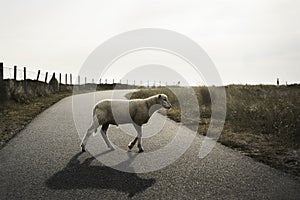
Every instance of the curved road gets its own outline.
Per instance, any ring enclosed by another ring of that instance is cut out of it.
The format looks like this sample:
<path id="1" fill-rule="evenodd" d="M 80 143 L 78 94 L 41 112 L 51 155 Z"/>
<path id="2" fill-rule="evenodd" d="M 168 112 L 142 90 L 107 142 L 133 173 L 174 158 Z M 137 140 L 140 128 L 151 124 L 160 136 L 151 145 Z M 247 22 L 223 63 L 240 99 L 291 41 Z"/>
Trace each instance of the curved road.
<path id="1" fill-rule="evenodd" d="M 170 165 L 157 171 L 146 173 L 128 173 L 119 171 L 104 165 L 87 152 L 81 153 L 79 148 L 80 142 L 73 119 L 72 110 L 72 97 L 68 97 L 57 103 L 39 115 L 22 131 L 0 150 L 0 199 L 125 199 L 129 198 L 136 199 L 300 199 L 300 181 L 287 174 L 271 168 L 222 145 L 217 144 L 211 153 L 203 159 L 199 159 L 198 155 L 200 146 L 203 138 L 197 136 L 188 150 L 178 159 Z M 143 145 L 146 152 L 154 151 L 170 142 L 178 129 L 179 125 L 156 113 L 153 120 L 165 122 L 162 130 L 154 136 L 146 134 L 147 138 L 143 139 Z M 123 128 L 111 126 L 108 131 L 108 135 L 111 140 L 118 148 L 125 149 L 132 136 L 122 133 Z M 110 97 L 112 91 L 105 91 L 94 94 L 97 100 Z M 88 147 L 92 150 L 94 141 L 103 142 L 98 133 L 90 138 Z M 144 155 L 135 153 L 136 149 L 128 155 L 137 159 Z M 116 91 L 120 97 L 130 91 Z M 96 155 L 101 159 L 109 151 Z M 82 116 L 86 121 L 90 121 L 90 116 Z M 81 98 L 85 98 L 87 94 L 82 94 Z M 162 156 L 156 159 L 167 159 Z M 88 127 L 87 122 L 82 128 Z"/>

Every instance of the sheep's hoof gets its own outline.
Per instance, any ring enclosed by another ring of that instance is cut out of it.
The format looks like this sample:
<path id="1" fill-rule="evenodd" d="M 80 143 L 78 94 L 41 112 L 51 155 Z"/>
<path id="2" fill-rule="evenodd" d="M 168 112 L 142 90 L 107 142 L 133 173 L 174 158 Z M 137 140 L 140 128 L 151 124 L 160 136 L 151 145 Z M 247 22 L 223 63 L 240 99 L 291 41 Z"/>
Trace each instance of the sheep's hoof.
<path id="1" fill-rule="evenodd" d="M 129 151 L 130 150 L 132 149 L 134 145 L 130 144 L 128 146 Z"/>
<path id="2" fill-rule="evenodd" d="M 85 147 L 82 143 L 81 148 L 82 152 L 86 152 Z"/>
<path id="3" fill-rule="evenodd" d="M 145 151 L 143 149 L 139 149 L 138 153 L 141 153 Z"/>

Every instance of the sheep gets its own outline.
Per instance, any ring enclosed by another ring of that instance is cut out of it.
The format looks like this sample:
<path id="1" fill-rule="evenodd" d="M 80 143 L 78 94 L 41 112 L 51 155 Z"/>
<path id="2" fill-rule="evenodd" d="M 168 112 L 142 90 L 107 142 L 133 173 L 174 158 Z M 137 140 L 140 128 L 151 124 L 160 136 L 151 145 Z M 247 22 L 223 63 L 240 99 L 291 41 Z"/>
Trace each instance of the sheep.
<path id="1" fill-rule="evenodd" d="M 136 131 L 137 131 L 137 135 L 128 145 L 129 152 L 133 148 L 137 141 L 138 144 L 139 153 L 143 152 L 142 141 L 141 142 L 142 134 L 142 125 L 148 122 L 148 121 L 154 112 L 161 108 L 170 109 L 171 105 L 166 94 L 158 94 L 144 99 L 122 100 L 115 100 L 111 99 L 103 100 L 96 104 L 93 110 L 93 120 L 92 125 L 88 129 L 84 137 L 80 146 L 82 151 L 85 152 L 86 148 L 86 144 L 88 139 L 93 132 L 97 133 L 96 132 L 98 127 L 102 126 L 100 131 L 103 138 L 108 148 L 114 149 L 106 135 L 107 130 L 110 124 L 113 125 L 125 124 L 129 123 L 133 124 Z"/>

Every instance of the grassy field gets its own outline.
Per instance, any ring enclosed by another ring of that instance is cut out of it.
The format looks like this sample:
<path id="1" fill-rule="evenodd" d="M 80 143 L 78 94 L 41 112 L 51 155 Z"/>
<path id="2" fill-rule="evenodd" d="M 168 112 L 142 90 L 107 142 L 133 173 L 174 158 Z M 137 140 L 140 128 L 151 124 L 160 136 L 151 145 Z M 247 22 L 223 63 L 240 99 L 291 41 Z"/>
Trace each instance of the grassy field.
<path id="1" fill-rule="evenodd" d="M 226 93 L 226 107 L 227 107 L 225 124 L 221 135 L 218 141 L 223 144 L 238 150 L 244 154 L 273 167 L 294 175 L 300 179 L 300 85 L 283 86 L 259 85 L 252 86 L 242 85 L 231 85 L 225 87 Z M 192 128 L 193 123 L 197 125 L 198 133 L 202 135 L 206 134 L 211 119 L 211 103 L 210 94 L 207 87 L 196 87 L 192 89 L 196 92 L 201 117 L 190 118 L 181 123 Z M 159 93 L 164 93 L 168 95 L 170 100 L 174 107 L 168 111 L 168 117 L 177 122 L 181 122 L 181 115 L 188 115 L 195 112 L 195 105 L 191 104 L 188 109 L 182 113 L 177 99 L 172 90 L 165 88 L 157 88 L 153 89 L 143 89 L 132 94 L 131 98 L 144 98 Z M 176 89 L 182 92 L 177 92 L 177 96 L 185 93 L 186 88 Z"/>
<path id="2" fill-rule="evenodd" d="M 231 85 L 225 87 L 226 91 L 226 103 L 227 109 L 225 125 L 219 140 L 220 143 L 238 150 L 244 154 L 273 167 L 295 175 L 300 179 L 300 85 L 286 86 L 280 86 L 280 87 L 264 85 L 249 86 L 239 85 Z M 211 103 L 210 94 L 207 87 L 195 87 L 193 90 L 197 97 L 197 101 L 199 105 L 199 112 L 195 112 L 195 105 L 187 98 L 183 104 L 188 108 L 182 111 L 177 98 L 184 98 L 187 94 L 186 88 L 174 88 L 177 92 L 177 96 L 170 90 L 166 88 L 142 89 L 132 94 L 131 98 L 144 98 L 159 93 L 164 93 L 168 95 L 173 107 L 167 113 L 169 118 L 177 122 L 180 122 L 192 129 L 197 130 L 199 134 L 204 135 L 206 134 L 211 118 Z M 26 126 L 34 117 L 64 97 L 72 95 L 70 91 L 37 98 L 25 103 L 18 103 L 14 101 L 10 101 L 0 104 L 0 147 Z M 186 116 L 184 121 L 181 122 L 181 116 Z M 199 113 L 201 117 L 187 117 L 194 116 Z"/>
<path id="3" fill-rule="evenodd" d="M 61 93 L 52 94 L 48 96 L 39 97 L 31 100 L 29 102 L 19 103 L 15 101 L 11 100 L 0 104 L 0 148 L 8 141 L 17 133 L 21 130 L 28 124 L 32 121 L 31 120 L 44 110 L 46 109 L 61 99 L 65 97 L 70 96 L 73 92 L 59 92 Z"/>

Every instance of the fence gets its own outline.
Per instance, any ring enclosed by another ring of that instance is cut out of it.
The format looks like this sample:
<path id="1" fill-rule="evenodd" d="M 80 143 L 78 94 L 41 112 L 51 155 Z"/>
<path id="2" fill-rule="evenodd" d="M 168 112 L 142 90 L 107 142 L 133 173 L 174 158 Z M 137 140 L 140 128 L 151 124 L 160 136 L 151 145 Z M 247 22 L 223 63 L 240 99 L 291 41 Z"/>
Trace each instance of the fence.
<path id="1" fill-rule="evenodd" d="M 26 93 L 28 81 L 32 80 L 35 81 L 42 82 L 48 84 L 54 74 L 58 82 L 60 86 L 61 84 L 61 88 L 67 87 L 75 85 L 82 87 L 81 85 L 97 84 L 97 88 L 110 88 L 114 85 L 123 85 L 119 88 L 135 88 L 139 86 L 149 87 L 166 86 L 179 86 L 181 82 L 173 82 L 173 84 L 168 84 L 167 82 L 157 81 L 152 81 L 148 80 L 146 81 L 140 80 L 140 81 L 124 79 L 119 80 L 115 79 L 111 79 L 103 77 L 98 80 L 94 78 L 75 76 L 73 74 L 63 73 L 56 73 L 42 72 L 41 70 L 33 71 L 27 69 L 27 67 L 19 67 L 15 66 L 11 68 L 12 67 L 4 67 L 3 63 L 0 63 L 0 101 L 5 99 L 5 79 L 14 80 L 15 82 L 22 81 L 22 85 Z"/>
<path id="2" fill-rule="evenodd" d="M 16 65 L 12 68 L 4 67 L 3 63 L 0 63 L 0 101 L 8 100 L 13 97 L 18 100 L 23 100 L 28 97 L 43 95 L 56 92 L 58 90 L 53 87 L 48 85 L 48 83 L 54 75 L 58 81 L 59 85 L 57 85 L 59 91 L 68 91 L 72 90 L 72 74 L 65 74 L 59 73 L 58 76 L 55 76 L 55 73 L 51 74 L 47 72 L 43 73 L 41 70 L 33 71 L 27 70 L 27 67 L 18 68 Z M 47 85 L 49 86 L 45 87 Z"/>
<path id="3" fill-rule="evenodd" d="M 12 67 L 14 68 L 7 67 L 3 67 L 3 63 L 1 63 L 2 77 L 4 79 L 12 79 L 17 81 L 22 80 L 29 80 L 27 79 L 33 80 L 49 83 L 50 80 L 53 75 L 54 74 L 50 74 L 47 72 L 44 73 L 39 70 L 36 72 L 27 70 L 27 67 L 19 68 L 16 66 Z M 68 84 L 72 85 L 72 74 L 65 74 L 59 73 L 59 76 L 55 78 L 57 78 L 60 84 Z"/>
<path id="4" fill-rule="evenodd" d="M 56 73 L 56 78 L 60 84 L 78 85 L 83 84 L 118 84 L 138 86 L 152 87 L 163 86 L 176 86 L 180 85 L 180 81 L 169 83 L 165 81 L 160 81 L 152 80 L 154 81 L 146 80 L 148 81 L 139 80 L 117 79 L 101 78 L 98 80 L 94 78 L 83 77 L 77 76 L 73 76 L 73 74 L 63 73 Z M 26 68 L 28 67 L 22 67 L 22 68 L 15 66 L 13 68 L 7 67 L 3 67 L 3 63 L 1 63 L 2 68 L 2 78 L 5 79 L 24 80 L 28 79 L 35 80 L 47 83 L 49 82 L 53 75 L 53 73 L 41 72 L 41 70 L 36 71 L 31 71 Z"/>
<path id="5" fill-rule="evenodd" d="M 17 81 L 24 80 L 29 80 L 27 79 L 34 80 L 49 83 L 50 80 L 54 74 L 55 74 L 55 78 L 58 80 L 59 84 L 66 84 L 73 85 L 73 75 L 71 74 L 63 73 L 52 73 L 44 72 L 44 73 L 39 70 L 36 72 L 27 70 L 27 67 L 19 68 L 16 66 L 12 67 L 14 68 L 7 67 L 3 67 L 3 63 L 1 63 L 2 77 L 2 79 L 12 79 Z M 84 84 L 93 83 L 95 83 L 93 79 L 89 79 L 86 77 L 84 77 Z M 82 83 L 81 80 L 82 78 L 79 76 L 77 76 L 77 82 L 75 83 L 74 84 L 78 84 Z"/>

